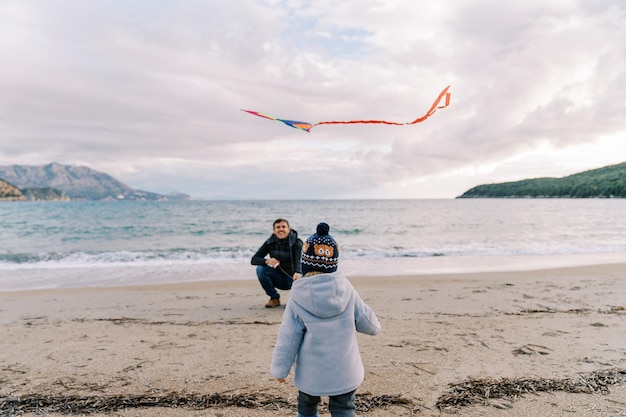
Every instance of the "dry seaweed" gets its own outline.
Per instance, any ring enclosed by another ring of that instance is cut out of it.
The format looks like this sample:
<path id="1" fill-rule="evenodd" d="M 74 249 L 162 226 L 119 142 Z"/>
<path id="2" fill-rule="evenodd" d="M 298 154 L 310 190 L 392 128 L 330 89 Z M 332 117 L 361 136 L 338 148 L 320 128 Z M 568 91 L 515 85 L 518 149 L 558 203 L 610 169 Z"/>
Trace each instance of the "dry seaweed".
<path id="1" fill-rule="evenodd" d="M 110 322 L 117 325 L 123 325 L 130 324 L 141 325 L 158 326 L 165 325 L 180 326 L 199 327 L 209 325 L 276 325 L 276 322 L 272 322 L 256 320 L 252 321 L 233 320 L 213 321 L 202 321 L 204 322 L 194 321 L 179 322 L 173 321 L 153 321 L 141 318 L 123 317 L 117 318 L 74 319 L 73 321 L 84 323 L 88 321 L 105 322 Z"/>
<path id="2" fill-rule="evenodd" d="M 580 375 L 574 379 L 532 379 L 528 378 L 512 379 L 507 378 L 501 379 L 473 379 L 460 383 L 450 384 L 450 391 L 439 397 L 435 407 L 441 410 L 449 410 L 471 405 L 487 405 L 491 399 L 504 399 L 513 400 L 529 393 L 548 392 L 554 392 L 559 391 L 573 393 L 597 393 L 606 394 L 610 393 L 609 387 L 626 381 L 626 370 L 610 369 Z"/>
<path id="3" fill-rule="evenodd" d="M 369 393 L 364 393 L 362 394 L 356 394 L 355 402 L 356 410 L 360 412 L 368 412 L 375 409 L 384 408 L 391 406 L 399 406 L 407 408 L 413 413 L 419 412 L 420 408 L 428 408 L 409 399 L 401 397 L 400 395 L 381 395 L 375 396 Z"/>
<path id="4" fill-rule="evenodd" d="M 0 397 L 0 416 L 12 416 L 27 413 L 47 414 L 52 413 L 80 414 L 101 413 L 107 413 L 136 408 L 184 408 L 197 410 L 221 407 L 232 407 L 253 409 L 295 409 L 295 404 L 283 398 L 262 393 L 240 394 L 224 394 L 216 393 L 208 395 L 188 393 L 167 392 L 169 393 L 153 393 L 134 395 L 112 395 L 80 396 L 76 395 L 56 396 L 39 394 L 27 395 L 16 398 Z M 355 404 L 358 411 L 364 412 L 396 405 L 408 408 L 413 412 L 419 411 L 419 405 L 410 400 L 397 395 L 381 395 L 377 396 L 366 393 L 356 395 Z"/>
<path id="5" fill-rule="evenodd" d="M 203 409 L 217 407 L 266 408 L 278 408 L 291 406 L 285 399 L 264 394 L 232 394 L 228 395 L 216 393 L 208 395 L 170 392 L 165 394 L 161 393 L 130 395 L 109 395 L 87 396 L 70 395 L 64 396 L 50 396 L 41 394 L 27 395 L 16 398 L 0 398 L 0 416 L 7 416 L 17 415 L 25 413 L 38 413 L 42 414 L 55 412 L 76 414 L 81 413 L 86 414 L 100 412 L 113 412 L 126 409 L 159 407 L 176 408 Z"/>
<path id="6" fill-rule="evenodd" d="M 107 413 L 136 408 L 181 408 L 198 410 L 211 408 L 228 407 L 277 410 L 286 409 L 292 412 L 295 408 L 295 404 L 287 399 L 260 392 L 231 394 L 232 390 L 224 393 L 205 394 L 173 392 L 155 392 L 142 394 L 92 395 L 49 395 L 38 393 L 23 395 L 16 397 L 0 396 L 0 416 L 15 416 L 27 413 L 46 414 L 53 413 L 76 414 Z M 574 379 L 533 379 L 529 378 L 509 379 L 472 379 L 460 383 L 450 384 L 450 390 L 439 398 L 435 405 L 440 411 L 453 411 L 465 406 L 476 405 L 491 405 L 502 408 L 510 408 L 508 404 L 492 400 L 505 400 L 510 401 L 530 393 L 549 392 L 592 393 L 609 394 L 611 386 L 626 382 L 626 370 L 610 369 L 580 375 Z M 412 415 L 427 407 L 399 395 L 373 395 L 369 393 L 356 394 L 355 404 L 358 412 L 365 413 L 378 409 L 396 406 L 406 408 Z"/>
<path id="7" fill-rule="evenodd" d="M 554 308 L 548 307 L 539 307 L 541 308 L 527 309 L 523 309 L 518 312 L 520 313 L 504 313 L 509 314 L 521 315 L 525 314 L 546 313 L 557 314 L 555 313 L 576 314 L 586 314 L 591 313 L 594 311 L 588 308 L 583 308 L 563 310 L 558 310 Z M 607 309 L 598 309 L 596 313 L 605 314 L 622 314 L 626 312 L 625 306 L 611 306 Z"/>

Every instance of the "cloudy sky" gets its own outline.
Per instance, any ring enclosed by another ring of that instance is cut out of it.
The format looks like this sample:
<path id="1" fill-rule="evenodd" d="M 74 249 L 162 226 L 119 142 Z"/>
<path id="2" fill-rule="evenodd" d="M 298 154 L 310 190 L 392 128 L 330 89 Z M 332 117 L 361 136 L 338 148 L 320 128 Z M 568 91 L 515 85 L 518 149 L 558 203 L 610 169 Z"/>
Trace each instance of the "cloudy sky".
<path id="1" fill-rule="evenodd" d="M 160 193 L 183 192 L 198 198 L 282 199 L 369 198 L 453 198 L 475 185 L 543 176 L 561 176 L 626 161 L 626 2 L 619 0 L 446 0 L 434 1 L 398 0 L 255 0 L 228 1 L 220 0 L 0 0 L 0 165 L 40 165 L 52 162 L 84 166 L 107 173 L 132 187 Z M 349 125 L 318 126 L 309 133 L 239 111 L 247 108 L 278 117 L 315 122 L 326 120 L 379 119 L 407 122 L 423 114 L 446 85 L 451 85 L 451 104 L 420 124 L 409 126 Z"/>

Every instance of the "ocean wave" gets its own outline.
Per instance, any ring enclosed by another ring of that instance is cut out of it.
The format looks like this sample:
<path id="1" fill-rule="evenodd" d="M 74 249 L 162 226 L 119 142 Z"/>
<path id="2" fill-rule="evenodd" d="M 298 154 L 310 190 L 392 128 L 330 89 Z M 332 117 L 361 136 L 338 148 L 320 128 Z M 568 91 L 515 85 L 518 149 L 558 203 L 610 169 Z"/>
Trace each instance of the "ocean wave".
<path id="1" fill-rule="evenodd" d="M 252 252 L 239 250 L 218 250 L 204 251 L 180 249 L 173 249 L 168 251 L 124 251 L 95 253 L 83 252 L 62 253 L 60 252 L 33 254 L 0 254 L 0 270 L 44 268 L 71 268 L 94 267 L 107 267 L 127 265 L 160 265 L 204 263 L 233 263 L 252 256 Z"/>
<path id="2" fill-rule="evenodd" d="M 221 265 L 249 263 L 255 250 L 251 248 L 225 248 L 216 247 L 205 249 L 174 248 L 169 250 L 134 251 L 85 252 L 81 251 L 67 252 L 0 254 L 0 270 L 70 268 L 99 267 L 111 267 L 128 265 L 143 266 L 209 264 Z M 362 248 L 341 251 L 341 259 L 365 260 L 412 258 L 451 257 L 531 255 L 552 255 L 586 253 L 613 253 L 626 251 L 626 247 L 609 245 L 594 248 L 537 246 L 505 248 L 496 249 L 492 247 L 470 246 L 462 248 L 452 247 L 444 249 L 378 248 Z"/>

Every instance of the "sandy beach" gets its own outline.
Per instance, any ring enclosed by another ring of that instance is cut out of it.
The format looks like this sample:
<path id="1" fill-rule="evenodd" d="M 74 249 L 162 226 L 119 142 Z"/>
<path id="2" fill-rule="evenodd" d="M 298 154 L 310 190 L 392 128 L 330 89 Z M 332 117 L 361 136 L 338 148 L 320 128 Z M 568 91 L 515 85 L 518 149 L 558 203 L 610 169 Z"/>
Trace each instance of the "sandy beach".
<path id="1" fill-rule="evenodd" d="M 367 375 L 358 393 L 358 415 L 375 416 L 617 416 L 626 414 L 626 263 L 524 271 L 376 277 L 350 276 L 350 280 L 366 302 L 376 311 L 384 330 L 376 337 L 360 335 L 359 341 Z M 16 291 L 0 293 L 0 415 L 63 415 L 64 410 L 91 416 L 294 416 L 296 391 L 290 380 L 280 385 L 268 372 L 271 353 L 284 308 L 264 309 L 266 298 L 256 280 L 242 280 L 112 288 Z M 490 387 L 488 397 L 475 393 L 479 387 Z M 282 292 L 284 304 L 290 293 Z"/>

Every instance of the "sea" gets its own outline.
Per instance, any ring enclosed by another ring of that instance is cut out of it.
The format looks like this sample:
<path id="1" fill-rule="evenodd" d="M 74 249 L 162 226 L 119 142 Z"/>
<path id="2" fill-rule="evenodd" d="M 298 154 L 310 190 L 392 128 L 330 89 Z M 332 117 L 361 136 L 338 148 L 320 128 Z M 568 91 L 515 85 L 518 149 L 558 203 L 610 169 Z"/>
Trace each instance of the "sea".
<path id="1" fill-rule="evenodd" d="M 315 232 L 316 225 L 323 220 L 330 225 L 330 233 L 341 247 L 340 268 L 349 276 L 379 276 L 515 270 L 626 262 L 626 199 L 424 199 L 416 200 L 175 201 L 169 202 L 135 201 L 96 202 L 0 202 L 0 291 L 60 288 L 125 286 L 219 280 L 256 280 L 250 258 L 272 232 L 272 222 L 285 217 L 303 240 Z"/>

